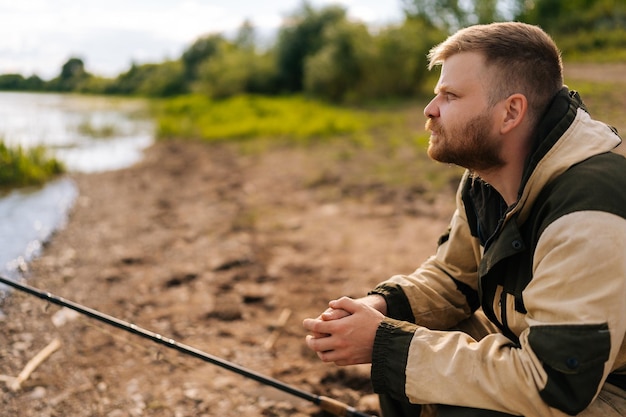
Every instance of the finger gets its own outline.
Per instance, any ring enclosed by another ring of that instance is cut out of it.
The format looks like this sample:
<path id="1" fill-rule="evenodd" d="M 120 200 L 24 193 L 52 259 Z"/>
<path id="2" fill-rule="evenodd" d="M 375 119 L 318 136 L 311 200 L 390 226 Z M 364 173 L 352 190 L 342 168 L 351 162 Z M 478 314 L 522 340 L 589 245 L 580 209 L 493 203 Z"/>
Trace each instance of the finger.
<path id="1" fill-rule="evenodd" d="M 331 335 L 328 333 L 323 333 L 315 332 L 311 332 L 310 335 L 315 338 L 319 338 L 328 337 Z"/>
<path id="2" fill-rule="evenodd" d="M 342 297 L 337 300 L 333 300 L 329 302 L 330 307 L 337 310 L 343 310 L 350 314 L 354 314 L 361 306 L 361 304 L 351 298 L 347 297 Z"/>
<path id="3" fill-rule="evenodd" d="M 358 363 L 349 357 L 346 357 L 346 354 L 340 350 L 327 350 L 329 351 L 317 352 L 317 355 L 321 361 L 329 363 L 332 362 L 339 366 L 353 365 Z"/>
<path id="4" fill-rule="evenodd" d="M 307 318 L 308 319 L 304 319 L 302 324 L 304 328 L 305 329 L 313 333 L 313 332 L 318 333 L 326 333 L 319 329 L 320 324 L 324 323 L 323 322 L 323 321 L 319 319 L 315 319 Z"/>
<path id="5" fill-rule="evenodd" d="M 330 336 L 330 333 L 321 331 L 315 330 L 316 322 L 321 322 L 321 320 L 319 319 L 305 319 L 303 322 L 303 327 L 311 333 L 309 334 L 315 338 L 321 338 Z"/>
<path id="6" fill-rule="evenodd" d="M 316 338 L 310 335 L 306 335 L 305 341 L 308 347 L 313 351 L 317 352 L 318 356 L 322 353 L 326 353 L 332 350 L 332 342 L 329 337 L 323 338 Z"/>
<path id="7" fill-rule="evenodd" d="M 317 352 L 317 356 L 320 357 L 318 358 L 324 362 L 333 362 L 332 355 L 333 357 L 334 353 L 333 351 L 326 351 L 324 352 Z"/>
<path id="8" fill-rule="evenodd" d="M 342 309 L 330 308 L 325 311 L 324 311 L 320 317 L 323 320 L 327 321 L 341 319 L 351 314 L 347 311 Z"/>

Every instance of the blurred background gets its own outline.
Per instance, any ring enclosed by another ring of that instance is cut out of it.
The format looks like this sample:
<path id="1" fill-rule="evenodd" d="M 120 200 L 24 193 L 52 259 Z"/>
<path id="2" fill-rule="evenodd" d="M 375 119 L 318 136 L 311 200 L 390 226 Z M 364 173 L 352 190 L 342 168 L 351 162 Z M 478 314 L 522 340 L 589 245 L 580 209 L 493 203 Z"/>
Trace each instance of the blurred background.
<path id="1" fill-rule="evenodd" d="M 471 24 L 507 20 L 518 20 L 540 25 L 557 40 L 566 60 L 583 59 L 597 61 L 626 60 L 626 0 L 473 0 L 327 1 L 299 1 L 278 0 L 259 2 L 238 0 L 226 2 L 204 1 L 89 1 L 79 2 L 63 1 L 26 0 L 18 2 L 3 1 L 0 8 L 0 90 L 75 92 L 160 97 L 197 93 L 213 97 L 226 97 L 242 93 L 279 94 L 303 92 L 309 95 L 344 103 L 383 98 L 413 96 L 421 90 L 426 74 L 425 55 L 429 48 L 455 30 Z"/>
<path id="2" fill-rule="evenodd" d="M 336 137 L 374 155 L 395 155 L 362 166 L 377 166 L 376 171 L 355 174 L 355 182 L 371 175 L 377 183 L 413 185 L 418 177 L 430 183 L 448 184 L 447 175 L 433 174 L 415 159 L 426 159 L 424 150 L 429 139 L 423 131 L 422 107 L 431 95 L 438 71 L 427 72 L 426 56 L 430 48 L 458 29 L 472 24 L 516 20 L 539 25 L 557 40 L 566 64 L 566 83 L 581 92 L 590 110 L 621 130 L 624 124 L 626 53 L 626 0 L 334 0 L 269 0 L 265 1 L 157 0 L 87 0 L 78 2 L 69 0 L 0 0 L 0 271 L 20 272 L 64 219 L 77 194 L 65 172 L 93 172 L 117 169 L 133 164 L 154 141 L 170 138 L 212 141 L 239 141 L 259 138 L 296 144 L 324 141 L 325 147 Z"/>

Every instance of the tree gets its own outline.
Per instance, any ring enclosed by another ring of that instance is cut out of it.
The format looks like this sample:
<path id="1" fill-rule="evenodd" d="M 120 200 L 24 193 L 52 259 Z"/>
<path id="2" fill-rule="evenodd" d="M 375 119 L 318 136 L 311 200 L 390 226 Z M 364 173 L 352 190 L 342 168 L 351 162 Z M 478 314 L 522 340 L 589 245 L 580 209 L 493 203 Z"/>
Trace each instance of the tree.
<path id="1" fill-rule="evenodd" d="M 614 53 L 622 54 L 626 47 L 626 3 L 622 0 L 537 0 L 523 4 L 517 19 L 541 26 L 556 39 L 558 44 L 564 55 L 574 56 L 579 53 L 591 54 L 602 58 L 610 56 Z"/>
<path id="2" fill-rule="evenodd" d="M 79 79 L 84 77 L 86 73 L 82 59 L 73 57 L 68 60 L 62 67 L 59 77 L 61 80 L 66 81 L 74 79 Z"/>
<path id="3" fill-rule="evenodd" d="M 402 0 L 403 8 L 407 17 L 416 20 L 420 20 L 430 25 L 440 29 L 445 30 L 450 33 L 472 24 L 479 24 L 505 20 L 513 18 L 518 8 L 518 3 L 525 0 L 469 0 L 465 1 L 461 0 Z M 510 8 L 508 16 L 503 12 L 508 8 Z"/>
<path id="4" fill-rule="evenodd" d="M 221 34 L 211 34 L 198 38 L 182 55 L 181 60 L 183 64 L 185 77 L 189 83 L 197 78 L 197 73 L 198 69 L 203 62 L 209 59 L 217 53 L 220 47 L 225 41 L 225 40 Z"/>
<path id="5" fill-rule="evenodd" d="M 229 44 L 227 45 L 222 45 L 219 52 L 209 60 L 202 63 L 198 70 L 198 79 L 194 87 L 194 91 L 200 92 L 211 97 L 218 98 L 222 98 L 246 92 L 246 84 L 249 77 L 253 60 L 253 56 L 250 52 L 237 48 L 235 45 Z"/>
<path id="6" fill-rule="evenodd" d="M 92 76 L 85 69 L 83 60 L 76 57 L 71 57 L 62 67 L 59 76 L 52 80 L 47 84 L 47 88 L 53 91 L 59 91 L 63 92 L 76 91 L 80 90 L 82 85 Z"/>
<path id="7" fill-rule="evenodd" d="M 274 64 L 273 55 L 269 53 L 259 54 L 247 43 L 223 41 L 213 56 L 200 64 L 197 70 L 197 79 L 191 86 L 192 91 L 200 93 L 216 98 L 221 98 L 243 93 L 275 93 L 276 70 Z"/>
<path id="8" fill-rule="evenodd" d="M 254 27 L 249 20 L 245 20 L 239 28 L 235 38 L 234 43 L 237 47 L 244 49 L 251 50 L 255 50 L 256 44 L 256 32 Z"/>
<path id="9" fill-rule="evenodd" d="M 338 24 L 327 27 L 324 32 L 323 45 L 316 53 L 305 58 L 304 77 L 304 91 L 334 101 L 345 101 L 350 94 L 354 94 L 357 86 L 361 82 L 365 68 L 367 50 L 372 40 L 364 24 L 344 21 Z"/>
<path id="10" fill-rule="evenodd" d="M 25 79 L 24 84 L 24 88 L 25 90 L 34 91 L 40 91 L 44 89 L 45 87 L 45 81 L 40 78 L 40 77 L 36 75 L 33 75 Z"/>
<path id="11" fill-rule="evenodd" d="M 0 90 L 9 91 L 14 91 L 25 90 L 25 81 L 24 77 L 20 74 L 4 74 L 0 76 Z"/>
<path id="12" fill-rule="evenodd" d="M 626 4 L 621 0 L 536 0 L 532 2 L 526 3 L 526 7 L 521 12 L 519 17 L 525 21 L 539 25 L 549 31 L 559 33 L 570 33 L 582 31 L 623 29 L 626 25 Z"/>
<path id="13" fill-rule="evenodd" d="M 367 96 L 374 97 L 384 97 L 388 96 L 403 97 L 411 96 L 421 92 L 424 81 L 428 75 L 427 54 L 431 47 L 445 39 L 446 33 L 419 20 L 408 19 L 400 26 L 392 26 L 380 32 L 375 40 L 376 54 L 374 59 L 367 65 L 368 69 L 362 89 Z"/>
<path id="14" fill-rule="evenodd" d="M 316 11 L 305 1 L 299 10 L 294 13 L 280 29 L 276 49 L 278 80 L 280 87 L 288 92 L 302 91 L 304 80 L 304 68 L 306 58 L 318 52 L 324 44 L 323 37 L 325 29 L 346 20 L 346 10 L 338 6 L 332 6 Z"/>
<path id="15" fill-rule="evenodd" d="M 108 85 L 105 92 L 111 94 L 125 94 L 158 97 L 172 96 L 186 92 L 183 64 L 180 60 L 175 61 L 168 61 L 158 64 L 151 63 L 139 65 L 133 63 L 130 69 L 126 72 L 119 75 L 115 81 Z"/>

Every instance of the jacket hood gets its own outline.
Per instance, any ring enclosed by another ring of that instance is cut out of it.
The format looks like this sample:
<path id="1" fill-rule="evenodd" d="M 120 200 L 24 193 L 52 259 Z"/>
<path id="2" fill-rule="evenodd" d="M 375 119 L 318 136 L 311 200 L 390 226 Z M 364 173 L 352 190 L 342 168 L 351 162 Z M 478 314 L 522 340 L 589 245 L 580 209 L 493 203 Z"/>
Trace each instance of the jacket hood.
<path id="1" fill-rule="evenodd" d="M 586 109 L 578 93 L 564 87 L 555 97 L 536 128 L 534 148 L 527 162 L 523 178 L 518 201 L 515 207 L 510 211 L 509 216 L 518 212 L 518 222 L 522 223 L 526 218 L 532 204 L 546 184 L 572 166 L 595 155 L 611 151 L 621 143 L 621 139 L 615 129 L 602 122 L 592 119 Z"/>

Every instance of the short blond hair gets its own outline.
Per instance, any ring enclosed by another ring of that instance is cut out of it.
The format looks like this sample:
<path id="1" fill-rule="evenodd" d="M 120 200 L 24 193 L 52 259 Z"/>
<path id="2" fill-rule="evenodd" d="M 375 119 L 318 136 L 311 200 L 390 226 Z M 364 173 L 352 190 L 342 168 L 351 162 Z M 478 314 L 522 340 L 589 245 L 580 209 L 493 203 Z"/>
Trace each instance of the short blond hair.
<path id="1" fill-rule="evenodd" d="M 429 69 L 441 64 L 452 55 L 464 52 L 478 52 L 484 56 L 486 64 L 494 69 L 491 80 L 493 87 L 489 94 L 492 105 L 514 93 L 524 94 L 528 100 L 530 116 L 536 121 L 544 112 L 552 99 L 563 86 L 563 66 L 560 52 L 551 37 L 539 27 L 519 22 L 500 22 L 483 25 L 471 26 L 460 30 L 429 51 Z"/>

